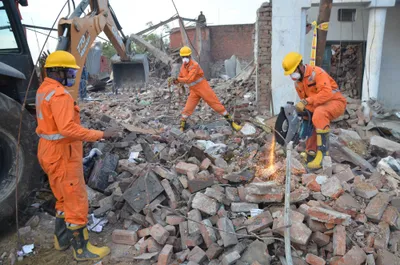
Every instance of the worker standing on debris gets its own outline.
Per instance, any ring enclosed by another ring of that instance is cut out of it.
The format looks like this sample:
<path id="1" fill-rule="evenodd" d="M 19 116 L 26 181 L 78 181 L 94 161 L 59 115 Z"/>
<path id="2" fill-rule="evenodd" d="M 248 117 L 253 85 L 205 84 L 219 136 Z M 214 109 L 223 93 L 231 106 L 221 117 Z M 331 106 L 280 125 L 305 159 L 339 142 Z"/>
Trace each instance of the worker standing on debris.
<path id="1" fill-rule="evenodd" d="M 83 150 L 82 141 L 94 141 L 118 135 L 116 129 L 112 128 L 105 131 L 90 130 L 80 126 L 79 108 L 72 97 L 64 87 L 70 87 L 74 85 L 77 72 L 79 68 L 73 55 L 65 51 L 57 51 L 50 54 L 46 59 L 45 66 L 47 76 L 37 91 L 36 100 L 37 121 L 38 125 L 36 132 L 40 138 L 38 149 L 38 159 L 43 169 L 48 176 L 51 188 L 57 200 L 56 207 L 57 212 L 55 226 L 55 247 L 58 251 L 67 249 L 72 242 L 74 256 L 76 260 L 98 260 L 109 254 L 111 250 L 107 247 L 95 247 L 89 242 L 87 226 L 88 202 L 87 193 L 83 173 Z"/>
<path id="2" fill-rule="evenodd" d="M 312 136 L 307 140 L 306 145 L 307 166 L 311 169 L 316 169 L 321 168 L 324 155 L 329 155 L 329 142 L 330 122 L 335 119 L 344 114 L 346 106 L 346 99 L 339 91 L 337 83 L 320 67 L 307 65 L 303 65 L 302 61 L 302 57 L 299 53 L 291 52 L 284 57 L 282 64 L 285 75 L 290 75 L 291 79 L 295 82 L 295 88 L 300 98 L 300 102 L 296 103 L 296 111 L 303 112 L 305 108 L 312 113 L 312 121 L 314 128 Z"/>
<path id="3" fill-rule="evenodd" d="M 186 120 L 194 111 L 201 98 L 214 110 L 225 117 L 234 130 L 239 131 L 241 128 L 241 126 L 234 122 L 232 118 L 225 108 L 221 103 L 216 95 L 208 83 L 204 76 L 204 73 L 199 64 L 191 58 L 192 51 L 189 47 L 185 46 L 180 49 L 180 54 L 183 63 L 178 78 L 169 79 L 176 84 L 180 83 L 188 85 L 190 89 L 190 94 L 188 98 L 184 109 L 182 115 L 180 126 L 180 130 L 183 131 L 186 129 Z"/>

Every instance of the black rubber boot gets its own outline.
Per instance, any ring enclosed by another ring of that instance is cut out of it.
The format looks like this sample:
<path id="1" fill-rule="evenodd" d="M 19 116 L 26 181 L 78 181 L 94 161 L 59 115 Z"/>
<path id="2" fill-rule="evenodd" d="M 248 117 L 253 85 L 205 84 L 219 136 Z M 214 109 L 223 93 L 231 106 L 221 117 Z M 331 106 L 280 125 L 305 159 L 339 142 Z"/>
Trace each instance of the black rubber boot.
<path id="1" fill-rule="evenodd" d="M 65 222 L 65 218 L 64 214 L 60 215 L 56 214 L 55 228 L 54 237 L 54 246 L 56 250 L 60 250 L 60 251 L 68 249 L 71 243 L 71 238 L 69 233 Z"/>

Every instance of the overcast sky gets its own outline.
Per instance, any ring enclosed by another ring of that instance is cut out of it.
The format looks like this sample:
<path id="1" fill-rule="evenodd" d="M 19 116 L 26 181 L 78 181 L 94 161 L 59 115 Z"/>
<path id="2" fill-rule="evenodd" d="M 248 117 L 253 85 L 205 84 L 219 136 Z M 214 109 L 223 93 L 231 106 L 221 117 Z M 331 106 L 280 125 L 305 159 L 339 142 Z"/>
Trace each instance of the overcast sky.
<path id="1" fill-rule="evenodd" d="M 209 25 L 236 24 L 254 23 L 256 19 L 256 11 L 265 0 L 202 0 L 198 1 L 178 0 L 174 0 L 180 15 L 187 18 L 196 18 L 202 10 Z M 119 20 L 125 34 L 135 33 L 147 28 L 146 23 L 150 22 L 156 24 L 173 16 L 176 12 L 171 0 L 110 0 L 110 3 L 114 10 Z M 50 27 L 54 21 L 65 2 L 64 0 L 29 0 L 29 6 L 20 8 L 23 19 L 23 23 Z M 37 39 L 34 32 L 27 30 L 28 41 L 34 61 L 36 59 L 45 39 L 45 36 L 38 34 Z M 51 51 L 54 51 L 56 46 L 56 40 L 51 38 L 46 47 Z M 169 24 L 171 28 L 178 26 L 178 22 L 174 21 Z M 66 16 L 68 12 L 67 7 L 62 15 Z M 76 6 L 81 1 L 75 0 Z M 57 37 L 56 32 L 51 35 Z"/>

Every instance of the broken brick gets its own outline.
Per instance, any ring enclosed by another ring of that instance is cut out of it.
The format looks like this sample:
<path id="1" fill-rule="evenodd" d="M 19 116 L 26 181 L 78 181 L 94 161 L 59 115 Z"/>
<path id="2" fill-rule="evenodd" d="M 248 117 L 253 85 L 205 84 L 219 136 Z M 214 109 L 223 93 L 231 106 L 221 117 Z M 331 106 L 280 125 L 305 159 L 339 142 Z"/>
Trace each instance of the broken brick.
<path id="1" fill-rule="evenodd" d="M 374 248 L 377 249 L 387 249 L 390 237 L 390 229 L 389 224 L 385 222 L 381 222 L 380 224 L 379 222 L 379 233 L 376 234 L 374 240 Z"/>
<path id="2" fill-rule="evenodd" d="M 387 223 L 391 226 L 400 228 L 398 225 L 399 212 L 396 208 L 392 206 L 388 206 L 385 211 L 382 217 L 382 221 L 386 222 Z"/>
<path id="3" fill-rule="evenodd" d="M 273 222 L 273 219 L 271 213 L 267 210 L 258 215 L 247 220 L 247 221 L 243 224 L 247 226 L 247 231 L 251 233 L 252 232 L 257 232 L 262 230 L 266 228 L 271 226 Z"/>
<path id="4" fill-rule="evenodd" d="M 377 251 L 377 256 L 376 265 L 390 265 L 388 264 L 399 265 L 400 263 L 400 258 L 399 258 L 393 254 L 386 250 L 382 249 L 381 249 Z"/>
<path id="5" fill-rule="evenodd" d="M 339 179 L 340 183 L 347 182 L 348 182 L 354 179 L 355 177 L 351 169 L 349 167 L 344 170 L 332 176 L 335 177 L 338 179 Z"/>
<path id="6" fill-rule="evenodd" d="M 325 183 L 321 185 L 321 193 L 325 196 L 335 199 L 339 198 L 344 192 L 343 188 L 338 178 L 334 177 L 330 177 Z"/>
<path id="7" fill-rule="evenodd" d="M 209 247 L 214 243 L 217 241 L 217 237 L 212 225 L 211 221 L 207 219 L 203 220 L 201 225 L 200 226 L 200 231 L 205 243 L 207 247 Z"/>
<path id="8" fill-rule="evenodd" d="M 217 225 L 219 230 L 223 230 L 219 232 L 223 241 L 224 246 L 227 247 L 234 245 L 236 245 L 238 242 L 237 236 L 234 234 L 235 232 L 232 221 L 229 219 L 225 217 L 218 219 Z M 224 231 L 226 232 L 221 232 Z"/>
<path id="9" fill-rule="evenodd" d="M 318 231 L 317 232 L 313 232 L 312 237 L 311 235 L 311 240 L 315 242 L 318 246 L 318 247 L 322 247 L 325 246 L 330 243 L 330 237 L 327 235 Z"/>
<path id="10" fill-rule="evenodd" d="M 221 265 L 230 265 L 234 263 L 238 260 L 239 260 L 241 256 L 235 251 L 232 252 L 228 254 L 223 255 L 221 263 L 223 264 Z"/>
<path id="11" fill-rule="evenodd" d="M 210 198 L 202 193 L 198 192 L 193 199 L 192 204 L 192 208 L 200 210 L 200 211 L 212 216 L 216 214 L 218 210 L 218 205 L 217 201 L 211 198 Z"/>
<path id="12" fill-rule="evenodd" d="M 209 158 L 205 158 L 202 162 L 200 166 L 200 170 L 206 170 L 210 167 L 212 163 L 210 159 Z"/>
<path id="13" fill-rule="evenodd" d="M 222 253 L 225 250 L 217 244 L 216 243 L 212 243 L 208 248 L 206 252 L 206 254 L 209 260 L 217 259 Z"/>
<path id="14" fill-rule="evenodd" d="M 374 185 L 364 182 L 360 181 L 362 182 L 355 183 L 354 186 L 354 191 L 356 195 L 366 199 L 369 199 L 373 197 L 378 194 L 378 190 Z"/>
<path id="15" fill-rule="evenodd" d="M 205 196 L 206 195 L 211 198 L 215 199 L 219 202 L 224 204 L 225 205 L 230 205 L 231 203 L 231 201 L 227 199 L 226 195 L 223 193 L 213 188 L 207 188 L 205 192 Z"/>
<path id="16" fill-rule="evenodd" d="M 360 248 L 357 246 L 353 246 L 353 248 L 344 255 L 336 264 L 341 265 L 363 265 L 366 259 L 366 255 L 364 251 Z"/>
<path id="17" fill-rule="evenodd" d="M 210 177 L 202 178 L 196 178 L 188 181 L 188 188 L 191 193 L 195 193 L 196 192 L 204 189 L 213 185 L 214 183 L 214 178 Z"/>
<path id="18" fill-rule="evenodd" d="M 200 222 L 202 219 L 200 211 L 196 209 L 194 209 L 189 212 L 188 213 L 188 218 L 192 220 L 189 220 L 188 223 L 188 231 L 189 235 L 199 234 L 200 230 L 198 222 Z M 193 222 L 196 221 L 198 221 L 197 222 Z M 190 221 L 193 220 L 195 221 Z"/>
<path id="19" fill-rule="evenodd" d="M 298 189 L 292 192 L 291 191 L 290 198 L 290 202 L 293 203 L 297 203 L 306 200 L 310 195 L 309 189 L 305 188 L 302 187 Z"/>
<path id="20" fill-rule="evenodd" d="M 297 221 L 297 220 L 292 218 L 292 224 L 290 228 L 290 235 L 291 241 L 297 244 L 302 245 L 307 245 L 308 242 L 311 236 L 312 232 L 306 225 L 301 222 Z M 276 231 L 283 236 L 285 228 L 283 228 L 284 226 L 284 217 L 280 217 L 276 223 L 274 223 L 273 229 L 275 229 L 280 228 Z"/>
<path id="21" fill-rule="evenodd" d="M 225 190 L 226 198 L 232 202 L 240 202 L 240 200 L 241 200 L 239 196 L 238 189 L 234 187 L 226 187 Z"/>
<path id="22" fill-rule="evenodd" d="M 190 261 L 196 262 L 196 263 L 200 264 L 204 261 L 205 261 L 207 257 L 206 254 L 200 247 L 196 246 L 195 246 L 188 255 L 187 259 Z"/>
<path id="23" fill-rule="evenodd" d="M 199 167 L 197 165 L 193 164 L 191 164 L 183 162 L 179 162 L 176 166 L 175 168 L 177 173 L 188 175 L 189 172 L 194 175 L 198 173 L 199 171 Z"/>
<path id="24" fill-rule="evenodd" d="M 169 232 L 162 226 L 159 224 L 153 225 L 150 231 L 150 234 L 159 244 L 164 245 L 167 240 L 169 236 Z"/>
<path id="25" fill-rule="evenodd" d="M 176 209 L 177 208 L 177 204 L 179 200 L 179 197 L 172 188 L 168 180 L 166 179 L 165 179 L 161 181 L 161 185 L 162 185 L 170 201 L 170 205 L 172 209 Z"/>
<path id="26" fill-rule="evenodd" d="M 309 254 L 306 255 L 306 262 L 311 265 L 325 265 L 326 263 L 323 259 L 315 255 L 309 253 Z"/>
<path id="27" fill-rule="evenodd" d="M 199 234 L 189 235 L 187 238 L 185 243 L 187 247 L 194 247 L 202 244 L 203 243 L 203 239 L 201 235 L 198 233 Z"/>
<path id="28" fill-rule="evenodd" d="M 138 237 L 136 231 L 124 230 L 117 229 L 113 231 L 112 236 L 112 241 L 117 244 L 134 245 L 137 243 L 138 239 Z"/>
<path id="29" fill-rule="evenodd" d="M 157 265 L 169 265 L 170 263 L 171 258 L 173 253 L 173 246 L 168 244 L 164 246 L 164 247 L 161 251 L 158 257 L 158 261 Z"/>
<path id="30" fill-rule="evenodd" d="M 346 214 L 341 213 L 336 211 L 330 210 L 324 208 L 318 207 L 312 207 L 308 209 L 308 213 L 311 219 L 317 221 L 330 224 L 338 224 L 349 225 L 351 220 L 351 216 Z"/>
<path id="31" fill-rule="evenodd" d="M 186 219 L 180 216 L 174 215 L 168 215 L 166 218 L 166 223 L 170 225 L 178 225 Z"/>
<path id="32" fill-rule="evenodd" d="M 313 180 L 309 182 L 306 185 L 306 187 L 312 191 L 316 192 L 320 192 L 321 190 L 321 185 L 315 180 Z"/>
<path id="33" fill-rule="evenodd" d="M 150 228 L 143 228 L 145 229 L 138 230 L 137 234 L 138 236 L 138 237 L 142 238 L 150 235 Z"/>
<path id="34" fill-rule="evenodd" d="M 343 195 L 338 198 L 335 202 L 334 207 L 335 210 L 351 215 L 354 218 L 361 209 L 361 205 L 354 199 L 354 197 L 347 193 L 344 193 Z"/>
<path id="35" fill-rule="evenodd" d="M 383 215 L 384 211 L 385 211 L 390 199 L 390 197 L 388 194 L 384 193 L 381 192 L 376 195 L 369 203 L 365 211 L 366 216 L 373 221 L 378 222 L 380 221 Z"/>
<path id="36" fill-rule="evenodd" d="M 147 250 L 150 253 L 159 252 L 161 251 L 163 247 L 161 243 L 160 245 L 154 238 L 149 238 L 146 240 Z"/>
<path id="37" fill-rule="evenodd" d="M 231 204 L 231 211 L 234 212 L 249 212 L 253 209 L 259 209 L 258 204 L 242 202 L 235 202 Z"/>
<path id="38" fill-rule="evenodd" d="M 346 232 L 345 227 L 341 225 L 337 225 L 334 229 L 333 240 L 333 246 L 334 252 L 333 252 L 335 256 L 344 256 L 346 253 Z"/>
<path id="39" fill-rule="evenodd" d="M 186 221 L 179 224 L 179 231 L 181 238 L 182 251 L 187 249 L 186 241 L 188 237 L 188 222 Z"/>

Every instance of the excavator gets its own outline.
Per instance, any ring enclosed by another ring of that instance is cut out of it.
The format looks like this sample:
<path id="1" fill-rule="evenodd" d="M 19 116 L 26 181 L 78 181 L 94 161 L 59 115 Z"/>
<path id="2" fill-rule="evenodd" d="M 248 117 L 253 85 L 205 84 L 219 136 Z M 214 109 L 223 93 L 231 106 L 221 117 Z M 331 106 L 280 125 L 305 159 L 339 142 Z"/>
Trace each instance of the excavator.
<path id="1" fill-rule="evenodd" d="M 35 132 L 36 125 L 35 114 L 35 95 L 40 83 L 39 76 L 40 69 L 36 69 L 31 56 L 25 31 L 27 25 L 22 24 L 18 6 L 28 6 L 28 0 L 0 0 L 0 221 L 8 219 L 16 212 L 16 201 L 22 205 L 26 204 L 26 200 L 33 191 L 40 186 L 43 180 L 43 174 L 37 160 L 37 148 L 38 138 Z M 112 65 L 114 78 L 114 86 L 121 88 L 128 84 L 146 82 L 148 74 L 148 64 L 146 56 L 133 54 L 131 47 L 131 41 L 125 36 L 114 12 L 110 5 L 108 0 L 83 0 L 65 17 L 60 19 L 58 23 L 58 42 L 56 50 L 66 50 L 75 56 L 77 63 L 81 68 L 78 73 L 76 80 L 80 80 L 83 67 L 88 53 L 97 36 L 103 31 L 118 52 L 119 60 Z M 68 89 L 72 96 L 77 100 L 79 85 L 76 81 L 76 85 Z M 83 12 L 89 7 L 89 13 Z"/>

